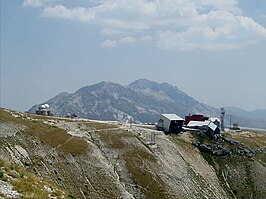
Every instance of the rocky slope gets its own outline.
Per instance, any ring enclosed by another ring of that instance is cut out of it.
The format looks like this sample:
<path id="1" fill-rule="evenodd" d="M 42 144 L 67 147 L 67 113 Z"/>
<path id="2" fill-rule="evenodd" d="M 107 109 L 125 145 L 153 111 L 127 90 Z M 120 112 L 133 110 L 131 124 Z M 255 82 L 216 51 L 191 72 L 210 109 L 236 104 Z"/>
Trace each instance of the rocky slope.
<path id="1" fill-rule="evenodd" d="M 1 110 L 1 122 L 7 125 L 18 125 L 20 130 L 7 133 L 0 139 L 1 147 L 0 157 L 6 161 L 12 161 L 51 181 L 58 186 L 67 191 L 77 198 L 174 198 L 202 198 L 206 197 L 211 198 L 227 198 L 228 196 L 221 186 L 213 168 L 204 160 L 197 150 L 191 147 L 189 152 L 182 148 L 161 132 L 156 132 L 156 145 L 149 145 L 151 130 L 146 130 L 135 127 L 130 127 L 119 124 L 101 123 L 91 121 L 75 120 L 67 120 L 55 118 L 48 119 L 17 113 L 8 113 Z"/>
<path id="2" fill-rule="evenodd" d="M 183 117 L 189 113 L 200 113 L 213 116 L 219 114 L 219 110 L 200 103 L 177 88 L 167 83 L 158 84 L 158 83 L 150 81 L 146 79 L 141 79 L 132 83 L 127 86 L 123 86 L 112 82 L 103 82 L 93 85 L 84 87 L 78 90 L 74 93 L 62 93 L 51 99 L 46 102 L 50 105 L 51 110 L 54 114 L 63 116 L 70 115 L 74 113 L 80 117 L 103 120 L 109 120 L 126 121 L 131 117 L 136 122 L 155 122 L 158 120 L 158 116 L 162 113 L 174 112 Z M 37 104 L 28 111 L 34 113 L 38 106 Z"/>
<path id="3" fill-rule="evenodd" d="M 238 157 L 239 164 L 231 164 L 226 158 L 214 159 L 202 154 L 198 149 L 191 144 L 195 139 L 192 134 L 186 133 L 176 136 L 168 136 L 161 132 L 113 122 L 104 122 L 80 119 L 70 119 L 55 117 L 44 117 L 0 109 L 1 134 L 0 139 L 0 159 L 20 165 L 39 176 L 50 181 L 63 190 L 69 193 L 71 197 L 80 198 L 153 198 L 233 198 L 243 190 L 234 186 L 235 178 L 239 184 L 244 179 L 250 180 L 254 183 L 242 185 L 250 190 L 243 198 L 249 198 L 252 194 L 258 198 L 265 193 L 264 181 L 265 165 L 265 153 L 261 154 L 258 159 L 254 157 L 247 159 L 249 167 L 241 163 L 242 159 Z M 265 137 L 260 137 L 260 147 L 266 147 Z M 155 144 L 150 142 L 153 134 L 155 135 Z"/>

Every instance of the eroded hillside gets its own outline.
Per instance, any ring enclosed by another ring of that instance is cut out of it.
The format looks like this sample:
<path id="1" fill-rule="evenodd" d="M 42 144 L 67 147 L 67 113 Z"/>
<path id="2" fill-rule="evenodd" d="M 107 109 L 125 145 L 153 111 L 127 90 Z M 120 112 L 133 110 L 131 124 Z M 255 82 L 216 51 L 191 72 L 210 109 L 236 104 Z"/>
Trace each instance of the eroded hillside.
<path id="1" fill-rule="evenodd" d="M 67 119 L 52 117 L 42 117 L 34 115 L 10 111 L 1 109 L 0 158 L 5 161 L 13 162 L 27 168 L 30 171 L 50 181 L 76 198 L 153 198 L 228 198 L 233 197 L 230 181 L 228 189 L 220 178 L 219 170 L 213 165 L 206 161 L 198 149 L 190 144 L 195 139 L 189 132 L 178 136 L 168 136 L 163 133 L 133 126 L 132 127 L 113 122 L 104 122 L 74 119 Z M 153 132 L 155 136 L 155 144 L 150 143 L 150 137 Z M 257 164 L 265 169 L 265 164 Z"/>

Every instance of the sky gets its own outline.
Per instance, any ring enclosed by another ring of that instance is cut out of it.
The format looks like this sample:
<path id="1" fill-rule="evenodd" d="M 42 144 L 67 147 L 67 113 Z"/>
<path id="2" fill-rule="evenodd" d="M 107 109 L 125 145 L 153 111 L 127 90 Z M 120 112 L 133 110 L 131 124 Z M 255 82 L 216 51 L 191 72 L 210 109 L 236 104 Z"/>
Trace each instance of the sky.
<path id="1" fill-rule="evenodd" d="M 144 78 L 160 83 L 167 82 L 177 87 L 200 102 L 216 107 L 227 106 L 236 106 L 247 110 L 266 109 L 266 1 L 260 0 L 93 0 L 1 0 L 1 90 L 0 103 L 1 107 L 24 111 L 28 110 L 31 106 L 45 101 L 62 92 L 74 92 L 81 87 L 94 84 L 103 81 L 109 81 L 126 85 L 137 79 Z"/>

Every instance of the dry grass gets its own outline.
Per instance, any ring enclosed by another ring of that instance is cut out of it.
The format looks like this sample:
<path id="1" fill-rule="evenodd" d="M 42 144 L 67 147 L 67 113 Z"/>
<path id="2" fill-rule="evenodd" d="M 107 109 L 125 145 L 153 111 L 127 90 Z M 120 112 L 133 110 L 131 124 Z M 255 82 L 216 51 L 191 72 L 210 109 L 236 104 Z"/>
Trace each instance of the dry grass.
<path id="1" fill-rule="evenodd" d="M 112 124 L 104 123 L 89 121 L 87 122 L 85 122 L 81 123 L 88 127 L 91 128 L 98 130 L 111 129 L 118 128 L 118 125 Z"/>
<path id="2" fill-rule="evenodd" d="M 196 140 L 190 133 L 186 133 L 186 135 L 185 135 L 171 136 L 170 139 L 172 141 L 182 148 L 185 153 L 190 154 L 190 156 L 195 154 L 196 153 L 195 148 L 191 143 Z"/>
<path id="3" fill-rule="evenodd" d="M 60 150 L 66 153 L 69 153 L 77 155 L 83 154 L 87 153 L 88 149 L 88 145 L 85 139 L 81 138 L 73 137 L 70 135 L 64 130 L 57 127 L 42 123 L 43 122 L 36 121 L 32 121 L 21 118 L 17 118 L 12 116 L 11 114 L 7 112 L 2 109 L 0 109 L 0 121 L 11 122 L 13 122 L 22 125 L 26 127 L 25 132 L 22 133 L 28 136 L 30 136 L 37 137 L 41 142 L 42 143 L 47 145 L 53 148 L 58 147 L 60 148 Z M 43 116 L 37 116 L 35 117 L 43 118 Z"/>
<path id="4" fill-rule="evenodd" d="M 167 198 L 172 198 L 167 191 L 167 187 L 166 185 L 157 174 L 151 172 L 151 167 L 156 164 L 156 160 L 154 156 L 142 146 L 135 145 L 134 142 L 139 143 L 138 139 L 132 134 L 126 131 L 122 130 L 108 130 L 110 131 L 101 132 L 99 133 L 101 141 L 105 143 L 108 147 L 115 150 L 119 150 L 120 153 L 124 155 L 122 157 L 125 164 L 126 168 L 133 181 L 136 186 L 147 199 L 151 199 L 158 198 L 162 199 Z"/>
<path id="5" fill-rule="evenodd" d="M 266 132 L 254 131 L 241 131 L 239 132 L 231 131 L 227 133 L 226 132 L 225 136 L 229 137 L 241 142 L 247 146 L 251 147 L 252 148 L 257 148 L 264 149 L 266 146 Z"/>
<path id="6" fill-rule="evenodd" d="M 6 181 L 12 185 L 14 190 L 18 191 L 19 193 L 23 195 L 23 198 L 30 198 L 34 199 L 39 198 L 48 198 L 49 194 L 51 196 L 66 197 L 66 194 L 55 186 L 49 182 L 45 181 L 33 174 L 27 171 L 23 168 L 16 165 L 12 163 L 7 163 L 1 160 L 0 161 L 1 172 L 3 172 L 6 177 Z M 44 190 L 44 186 L 51 188 L 51 192 L 49 193 L 45 188 Z"/>
<path id="7" fill-rule="evenodd" d="M 153 155 L 152 155 L 146 151 L 136 147 L 134 147 L 127 151 L 124 155 L 125 164 L 128 171 L 130 173 L 133 180 L 140 190 L 145 196 L 148 199 L 160 198 L 161 199 L 165 198 L 169 198 L 169 194 L 167 191 L 166 185 L 165 184 L 158 175 L 151 172 L 150 169 L 150 165 L 148 164 L 152 164 L 156 162 L 156 161 Z"/>
<path id="8" fill-rule="evenodd" d="M 83 138 L 76 137 L 72 137 L 71 139 L 60 147 L 60 151 L 61 150 L 66 153 L 71 153 L 73 155 L 79 155 L 83 154 L 87 152 L 89 152 L 89 148 L 87 143 L 85 139 Z"/>
<path id="9" fill-rule="evenodd" d="M 102 131 L 99 133 L 100 137 L 101 140 L 108 145 L 108 147 L 112 148 L 113 149 L 122 149 L 126 148 L 126 145 L 125 140 L 130 139 L 128 138 L 133 138 L 133 135 L 129 133 L 122 130 L 109 130 L 107 131 Z"/>

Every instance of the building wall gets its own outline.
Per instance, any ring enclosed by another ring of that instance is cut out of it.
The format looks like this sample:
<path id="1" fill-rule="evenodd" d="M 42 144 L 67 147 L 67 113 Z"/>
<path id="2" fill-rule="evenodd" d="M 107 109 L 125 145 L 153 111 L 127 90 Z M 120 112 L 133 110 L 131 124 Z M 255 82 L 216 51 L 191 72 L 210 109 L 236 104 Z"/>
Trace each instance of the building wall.
<path id="1" fill-rule="evenodd" d="M 165 132 L 169 132 L 169 128 L 170 126 L 171 120 L 170 120 L 162 115 L 161 118 L 164 122 L 163 121 L 164 125 L 164 130 Z"/>
<path id="2" fill-rule="evenodd" d="M 47 110 L 38 110 L 37 109 L 36 114 L 40 115 L 44 115 L 44 116 L 48 115 Z"/>
<path id="3" fill-rule="evenodd" d="M 175 130 L 180 131 L 182 129 L 183 123 L 185 121 L 181 120 L 171 120 L 167 118 L 162 115 L 161 114 L 161 118 L 159 118 L 163 120 L 164 131 L 165 133 L 169 133 L 171 131 L 170 126 L 171 128 L 171 123 L 176 123 L 179 127 L 179 128 Z"/>

